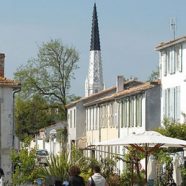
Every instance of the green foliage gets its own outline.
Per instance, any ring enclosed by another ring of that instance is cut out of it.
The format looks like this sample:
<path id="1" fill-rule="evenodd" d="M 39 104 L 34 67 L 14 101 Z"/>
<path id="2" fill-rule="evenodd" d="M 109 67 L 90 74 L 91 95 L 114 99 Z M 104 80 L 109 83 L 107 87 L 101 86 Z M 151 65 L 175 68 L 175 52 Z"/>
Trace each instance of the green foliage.
<path id="1" fill-rule="evenodd" d="M 52 155 L 47 163 L 49 165 L 46 167 L 42 167 L 40 173 L 39 172 L 39 177 L 46 179 L 49 178 L 55 180 L 53 179 L 57 179 L 63 181 L 66 179 L 68 179 L 69 175 L 68 174 L 70 166 L 75 165 L 79 166 L 81 169 L 83 177 L 84 175 L 88 180 L 87 171 L 89 168 L 87 158 L 85 158 L 80 150 L 74 148 L 70 158 L 71 161 L 69 161 L 69 154 L 65 152 L 63 152 L 58 155 Z"/>
<path id="2" fill-rule="evenodd" d="M 116 168 L 116 160 L 115 160 L 112 158 L 106 157 L 108 158 L 103 159 L 102 158 L 100 163 L 101 165 L 101 171 L 103 176 L 107 178 L 109 178 L 109 176 L 113 174 L 114 168 Z"/>
<path id="3" fill-rule="evenodd" d="M 170 164 L 172 160 L 172 159 L 169 154 L 168 152 L 163 149 L 159 149 L 161 150 L 156 151 L 154 154 L 155 157 L 160 164 L 165 164 L 163 163 Z"/>
<path id="4" fill-rule="evenodd" d="M 121 186 L 121 183 L 120 176 L 116 174 L 111 174 L 107 180 L 107 181 L 109 185 L 110 186 Z"/>
<path id="5" fill-rule="evenodd" d="M 36 156 L 35 150 L 33 148 L 30 152 L 25 146 L 24 148 L 17 152 L 16 150 L 13 150 L 11 156 L 12 161 L 14 166 L 14 171 L 12 180 L 13 184 L 14 185 L 18 185 L 31 182 L 31 183 L 37 178 L 39 170 L 39 166 L 38 168 L 35 164 Z"/>
<path id="6" fill-rule="evenodd" d="M 156 130 L 157 131 L 163 135 L 170 137 L 176 138 L 184 140 L 186 140 L 186 125 L 184 122 L 183 124 L 174 122 L 170 120 L 165 118 L 163 123 L 164 127 L 161 127 Z M 157 151 L 155 155 L 158 161 L 161 165 L 165 163 L 166 165 L 167 173 L 169 170 L 170 164 L 172 160 L 171 156 L 170 158 L 170 153 L 182 150 L 182 148 L 170 148 L 166 149 L 161 149 L 158 151 Z M 186 172 L 184 168 L 185 167 L 181 167 L 182 177 L 184 183 L 186 183 Z M 167 182 L 168 182 L 168 177 L 165 173 L 165 175 L 162 181 Z"/>
<path id="7" fill-rule="evenodd" d="M 107 181 L 110 186 L 119 186 L 120 184 L 120 180 L 119 175 L 115 174 L 114 172 L 116 169 L 116 165 L 117 161 L 114 157 L 115 156 L 111 157 L 112 158 L 108 157 L 100 160 L 102 161 L 99 162 L 101 168 L 101 172 L 103 176 L 107 179 Z"/>
<path id="8" fill-rule="evenodd" d="M 57 138 L 57 140 L 60 144 L 63 151 L 64 152 L 66 152 L 67 145 L 68 139 L 68 132 L 67 127 L 65 127 L 61 129 L 57 129 L 56 140 Z"/>
<path id="9" fill-rule="evenodd" d="M 55 155 L 57 156 L 51 155 L 49 161 L 47 162 L 48 166 L 46 167 L 42 167 L 38 176 L 42 178 L 47 179 L 47 177 L 54 178 L 63 181 L 66 179 L 68 179 L 68 171 L 71 164 L 69 163 L 68 158 L 68 154 L 64 153 L 59 154 L 61 155 Z"/>
<path id="10" fill-rule="evenodd" d="M 133 183 L 138 183 L 143 184 L 144 182 L 144 172 L 140 170 L 140 160 L 144 158 L 144 153 L 140 151 L 139 152 L 136 148 L 130 147 L 129 147 L 127 152 L 124 156 L 124 157 L 123 161 L 126 163 L 126 169 L 121 176 L 121 184 L 124 186 L 128 184 L 129 185 L 131 185 L 133 179 Z"/>
<path id="11" fill-rule="evenodd" d="M 79 56 L 77 52 L 74 48 L 67 47 L 63 45 L 63 43 L 59 40 L 52 40 L 43 44 L 39 49 L 37 57 L 29 60 L 25 66 L 21 66 L 15 74 L 15 79 L 21 81 L 22 87 L 20 94 L 22 99 L 26 99 L 32 98 L 33 95 L 38 94 L 42 96 L 46 100 L 49 105 L 53 105 L 57 106 L 58 111 L 62 111 L 63 115 L 63 119 L 66 119 L 66 110 L 65 106 L 67 102 L 69 96 L 70 83 L 74 76 L 74 72 L 78 67 L 77 63 L 79 59 Z"/>
<path id="12" fill-rule="evenodd" d="M 113 181 L 116 185 L 116 180 L 118 180 L 119 179 L 117 175 L 116 176 L 114 172 L 116 169 L 116 162 L 118 161 L 113 158 L 115 157 L 107 158 L 103 158 L 99 161 L 94 158 L 90 158 L 86 157 L 83 155 L 83 151 L 74 147 L 72 149 L 71 156 L 70 160 L 72 165 L 76 165 L 80 167 L 81 169 L 81 176 L 85 179 L 83 180 L 88 181 L 88 179 L 93 173 L 93 168 L 95 165 L 99 165 L 100 166 L 102 175 L 106 178 L 110 185 L 112 185 Z"/>
<path id="13" fill-rule="evenodd" d="M 68 98 L 67 102 L 71 102 L 81 99 L 81 97 L 80 96 L 70 95 Z"/>
<path id="14" fill-rule="evenodd" d="M 163 121 L 164 127 L 156 129 L 158 130 L 155 131 L 157 131 L 166 136 L 167 136 L 180 139 L 185 140 L 186 140 L 186 124 L 176 123 L 170 120 L 166 119 L 164 119 L 164 123 Z"/>
<path id="15" fill-rule="evenodd" d="M 181 168 L 182 181 L 182 186 L 186 185 L 186 168 L 182 167 Z"/>
<path id="16" fill-rule="evenodd" d="M 88 179 L 92 174 L 92 170 L 93 166 L 94 165 L 98 163 L 96 159 L 92 158 L 85 157 L 82 150 L 75 148 L 75 146 L 72 147 L 72 148 L 70 160 L 72 165 L 76 165 L 80 167 L 81 171 L 81 175 L 84 179 L 86 182 Z"/>
<path id="17" fill-rule="evenodd" d="M 72 146 L 71 153 L 71 155 L 70 160 L 72 164 L 81 165 L 81 162 L 84 161 L 86 160 L 84 159 L 88 160 L 88 158 L 85 158 L 84 154 L 83 156 L 83 151 L 79 149 L 78 149 L 74 146 Z"/>
<path id="18" fill-rule="evenodd" d="M 120 185 L 123 186 L 128 186 L 132 184 L 131 180 L 132 176 L 132 172 L 128 169 L 126 171 L 121 174 L 120 179 Z"/>
<path id="19" fill-rule="evenodd" d="M 171 159 L 169 152 L 168 154 L 167 150 L 163 149 L 161 149 L 157 150 L 154 154 L 154 155 L 158 163 L 159 167 L 159 170 L 165 163 L 166 167 L 166 171 L 163 176 L 161 171 L 160 173 L 161 174 L 157 176 L 162 178 L 158 180 L 156 180 L 157 184 L 162 185 L 166 185 L 167 182 L 168 184 L 169 178 L 169 174 L 168 176 L 170 169 L 170 165 L 172 161 L 172 157 Z"/>
<path id="20" fill-rule="evenodd" d="M 49 160 L 48 163 L 48 167 L 42 167 L 38 175 L 40 177 L 45 179 L 46 181 L 49 177 L 50 180 L 54 180 L 57 179 L 63 181 L 69 177 L 68 172 L 70 166 L 75 165 L 80 167 L 82 173 L 81 174 L 86 181 L 87 181 L 91 174 L 91 170 L 90 166 L 91 162 L 93 164 L 91 159 L 87 158 L 83 156 L 82 151 L 74 148 L 69 161 L 69 154 L 63 152 L 56 156 L 52 155 Z"/>
<path id="21" fill-rule="evenodd" d="M 167 119 L 164 119 L 163 125 L 165 126 L 163 127 L 161 127 L 155 130 L 160 133 L 161 133 L 161 134 L 169 137 L 176 138 L 183 140 L 186 140 L 186 124 L 177 123 Z M 182 148 L 168 148 L 167 152 L 173 152 L 182 151 Z"/>
<path id="22" fill-rule="evenodd" d="M 120 186 L 127 186 L 132 185 L 133 182 L 133 186 L 135 184 L 141 185 L 139 186 L 144 185 L 146 184 L 144 184 L 145 172 L 143 171 L 140 172 L 140 179 L 136 172 L 133 172 L 133 175 L 132 172 L 130 169 L 125 169 L 127 170 L 123 172 L 120 177 Z"/>
<path id="23" fill-rule="evenodd" d="M 153 71 L 152 72 L 150 76 L 149 75 L 148 81 L 153 81 L 158 79 L 159 77 L 159 68 L 158 67 Z"/>
<path id="24" fill-rule="evenodd" d="M 52 122 L 52 117 L 48 113 L 48 109 L 46 101 L 40 96 L 39 95 L 35 95 L 29 100 L 22 100 L 22 99 L 18 97 L 16 100 L 16 111 L 15 115 L 16 127 L 16 133 L 20 140 L 22 141 L 28 136 L 34 136 L 34 134 L 36 134 L 40 128 L 46 127 L 50 123 Z"/>

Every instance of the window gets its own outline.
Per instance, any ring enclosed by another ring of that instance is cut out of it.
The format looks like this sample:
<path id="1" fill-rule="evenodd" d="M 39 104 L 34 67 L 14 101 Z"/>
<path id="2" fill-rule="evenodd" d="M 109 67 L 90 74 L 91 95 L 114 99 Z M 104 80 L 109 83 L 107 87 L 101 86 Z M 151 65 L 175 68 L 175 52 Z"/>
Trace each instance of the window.
<path id="1" fill-rule="evenodd" d="M 98 107 L 95 107 L 95 128 L 97 131 L 98 127 Z"/>
<path id="2" fill-rule="evenodd" d="M 167 66 L 168 62 L 167 57 L 167 52 L 163 52 L 161 53 L 162 59 L 163 68 L 164 76 L 168 75 L 167 74 Z"/>
<path id="3" fill-rule="evenodd" d="M 74 129 L 76 126 L 76 110 L 74 108 Z"/>
<path id="4" fill-rule="evenodd" d="M 122 107 L 122 119 L 123 127 L 127 127 L 127 99 L 123 100 L 122 104 L 123 102 Z"/>
<path id="5" fill-rule="evenodd" d="M 175 60 L 176 70 L 180 72 L 182 72 L 182 45 L 178 45 L 176 46 L 175 47 Z"/>
<path id="6" fill-rule="evenodd" d="M 93 118 L 94 120 L 93 115 L 93 108 L 90 108 L 90 130 L 93 130 Z"/>
<path id="7" fill-rule="evenodd" d="M 123 99 L 122 103 L 121 118 L 121 127 L 133 127 L 142 126 L 142 95 L 138 95 L 136 96 L 128 97 L 124 99 Z"/>
<path id="8" fill-rule="evenodd" d="M 113 103 L 109 103 L 111 104 L 108 104 L 108 123 L 111 128 L 114 127 L 113 118 L 112 120 L 113 112 Z"/>
<path id="9" fill-rule="evenodd" d="M 138 95 L 136 98 L 136 126 L 142 126 L 142 95 Z"/>
<path id="10" fill-rule="evenodd" d="M 170 63 L 169 61 L 170 65 L 170 74 L 174 74 L 175 72 L 175 63 L 174 54 L 175 52 L 173 47 L 172 47 L 169 52 L 169 57 Z"/>
<path id="11" fill-rule="evenodd" d="M 164 117 L 171 119 L 174 121 L 179 121 L 180 117 L 180 87 L 178 86 L 176 87 L 166 89 L 163 91 L 164 97 L 164 106 L 163 104 L 164 112 Z"/>
<path id="12" fill-rule="evenodd" d="M 180 120 L 180 113 L 181 115 L 180 106 L 180 86 L 177 86 L 175 89 L 175 120 Z"/>
<path id="13" fill-rule="evenodd" d="M 70 110 L 70 128 L 72 128 L 72 110 Z"/>
<path id="14" fill-rule="evenodd" d="M 92 111 L 92 130 L 96 129 L 95 128 L 95 108 L 93 106 Z"/>
<path id="15" fill-rule="evenodd" d="M 129 116 L 129 122 L 131 127 L 134 127 L 134 97 L 131 97 L 130 99 L 129 110 L 130 108 L 129 113 L 130 118 Z"/>
<path id="16" fill-rule="evenodd" d="M 93 130 L 97 130 L 97 126 L 98 118 L 97 120 L 98 116 L 97 117 L 98 111 L 97 113 L 98 108 L 96 107 L 92 107 L 92 128 Z"/>
<path id="17" fill-rule="evenodd" d="M 91 130 L 91 109 L 89 107 L 88 112 L 88 129 Z"/>
<path id="18" fill-rule="evenodd" d="M 100 126 L 102 129 L 103 125 L 103 113 L 104 107 L 102 105 L 100 108 Z"/>
<path id="19" fill-rule="evenodd" d="M 107 122 L 108 116 L 107 118 L 108 114 L 108 110 L 107 105 L 103 105 L 105 106 L 102 108 L 104 108 L 103 119 L 103 127 L 106 128 L 107 126 Z"/>
<path id="20" fill-rule="evenodd" d="M 182 46 L 183 45 L 179 44 L 168 48 L 164 51 L 161 52 L 161 59 L 163 66 L 163 71 L 165 77 L 168 74 L 174 74 L 176 72 L 182 72 Z"/>
<path id="21" fill-rule="evenodd" d="M 121 110 L 122 108 L 121 113 L 122 111 L 121 116 L 122 117 L 121 122 L 122 122 L 121 127 L 125 127 L 125 128 L 129 126 L 129 98 L 128 97 L 126 98 L 122 101 L 122 106 Z"/>
<path id="22" fill-rule="evenodd" d="M 115 102 L 112 102 L 108 104 L 108 119 L 109 123 L 108 121 L 110 127 L 112 128 L 117 127 L 116 123 L 117 123 L 115 118 L 116 114 L 115 106 Z"/>
<path id="23" fill-rule="evenodd" d="M 88 130 L 88 109 L 86 109 L 86 130 Z"/>
<path id="24" fill-rule="evenodd" d="M 108 105 L 105 105 L 105 119 L 104 126 L 107 127 L 108 127 Z"/>

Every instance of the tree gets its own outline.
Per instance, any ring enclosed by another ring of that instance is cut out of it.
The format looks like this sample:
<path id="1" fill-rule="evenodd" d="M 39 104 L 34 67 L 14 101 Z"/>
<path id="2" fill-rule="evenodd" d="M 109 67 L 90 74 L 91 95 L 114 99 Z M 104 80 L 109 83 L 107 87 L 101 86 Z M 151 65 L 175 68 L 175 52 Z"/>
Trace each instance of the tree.
<path id="1" fill-rule="evenodd" d="M 65 127 L 61 129 L 57 129 L 57 133 L 56 138 L 59 143 L 60 143 L 60 147 L 63 152 L 66 152 L 67 150 L 68 135 L 67 127 L 65 125 Z"/>
<path id="2" fill-rule="evenodd" d="M 177 123 L 172 121 L 168 119 L 164 119 L 164 127 L 161 127 L 156 130 L 157 131 L 163 135 L 170 137 L 177 138 L 182 140 L 186 140 L 186 124 L 184 123 Z M 168 166 L 172 160 L 172 158 L 170 156 L 169 152 L 173 153 L 171 152 L 183 151 L 183 149 L 181 148 L 169 148 L 166 150 L 161 149 L 159 153 L 158 151 L 156 155 L 158 160 L 158 161 L 166 163 Z M 183 183 L 181 184 L 186 185 L 186 169 L 183 165 L 181 168 Z M 165 181 L 167 181 L 166 179 Z"/>
<path id="3" fill-rule="evenodd" d="M 22 90 L 21 92 L 22 98 L 27 99 L 31 97 L 35 94 L 42 95 L 51 105 L 55 105 L 58 110 L 59 107 L 63 114 L 63 119 L 66 119 L 67 113 L 65 106 L 67 103 L 69 95 L 70 83 L 71 79 L 74 78 L 74 72 L 78 67 L 77 63 L 79 59 L 79 55 L 75 49 L 64 46 L 62 42 L 58 40 L 52 40 L 43 44 L 39 49 L 37 57 L 30 60 L 28 62 L 25 66 L 21 66 L 15 74 L 15 78 L 21 82 L 22 86 Z"/>
<path id="4" fill-rule="evenodd" d="M 167 119 L 165 119 L 163 125 L 164 123 L 164 127 L 161 127 L 157 129 L 157 131 L 166 136 L 180 139 L 185 140 L 186 140 L 186 124 L 177 123 Z"/>
<path id="5" fill-rule="evenodd" d="M 69 163 L 68 158 L 68 154 L 64 153 L 60 153 L 59 155 L 52 155 L 50 156 L 50 160 L 48 162 L 48 166 L 46 167 L 41 167 L 41 168 L 40 172 L 38 176 L 47 180 L 47 182 L 54 180 L 59 180 L 63 182 L 63 181 L 68 179 L 68 171 L 71 164 Z"/>
<path id="6" fill-rule="evenodd" d="M 148 81 L 153 81 L 159 79 L 159 69 L 157 66 L 156 69 L 153 71 L 152 72 L 149 78 L 148 77 Z"/>
<path id="7" fill-rule="evenodd" d="M 16 125 L 16 134 L 21 141 L 23 141 L 26 137 L 31 136 L 33 137 L 38 131 L 41 128 L 43 128 L 47 126 L 52 123 L 55 119 L 55 115 L 51 115 L 49 111 L 47 102 L 39 95 L 35 95 L 29 100 L 22 100 L 19 96 L 16 100 L 16 111 L 15 115 Z"/>
<path id="8" fill-rule="evenodd" d="M 28 148 L 28 142 L 25 141 L 25 146 L 22 146 L 21 150 L 19 152 L 15 150 L 12 151 L 11 158 L 14 166 L 14 170 L 12 179 L 13 185 L 19 185 L 27 183 L 32 183 L 37 177 L 38 179 L 38 172 L 39 174 L 40 167 L 39 167 L 35 165 L 36 157 L 35 149 L 33 149 L 29 151 Z M 28 137 L 27 140 L 29 140 Z"/>

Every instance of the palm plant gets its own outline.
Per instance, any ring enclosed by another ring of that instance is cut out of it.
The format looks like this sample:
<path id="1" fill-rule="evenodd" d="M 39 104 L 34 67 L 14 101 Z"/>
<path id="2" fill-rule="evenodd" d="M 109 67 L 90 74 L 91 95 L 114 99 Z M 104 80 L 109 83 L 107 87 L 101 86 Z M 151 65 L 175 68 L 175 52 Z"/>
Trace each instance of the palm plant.
<path id="1" fill-rule="evenodd" d="M 40 170 L 39 176 L 42 178 L 45 178 L 47 181 L 47 178 L 50 178 L 52 180 L 58 180 L 63 181 L 67 179 L 68 179 L 68 171 L 71 164 L 68 161 L 68 154 L 64 153 L 59 154 L 61 155 L 54 156 L 56 155 L 51 155 L 49 160 L 48 162 L 48 166 L 46 167 L 42 167 Z"/>

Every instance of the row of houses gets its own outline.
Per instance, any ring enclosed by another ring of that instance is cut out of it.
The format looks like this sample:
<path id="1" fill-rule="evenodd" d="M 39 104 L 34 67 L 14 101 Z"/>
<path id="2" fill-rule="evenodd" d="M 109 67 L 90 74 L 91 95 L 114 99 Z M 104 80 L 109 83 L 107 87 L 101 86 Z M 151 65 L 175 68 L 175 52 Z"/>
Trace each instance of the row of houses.
<path id="1" fill-rule="evenodd" d="M 87 97 L 82 98 L 68 105 L 67 104 L 68 112 L 68 119 L 69 141 L 69 145 L 74 141 L 81 145 L 82 138 L 84 142 L 86 142 L 83 147 L 88 146 L 100 141 L 107 140 L 120 137 L 122 135 L 126 135 L 130 133 L 136 132 L 141 132 L 145 130 L 150 130 L 158 127 L 160 123 L 160 81 L 150 82 L 145 83 L 135 80 L 126 80 L 125 82 L 122 76 L 118 76 L 118 80 L 117 85 L 109 89 L 104 90 L 100 92 Z"/>
<path id="2" fill-rule="evenodd" d="M 155 129 L 163 125 L 163 120 L 167 118 L 173 121 L 183 123 L 185 122 L 186 104 L 185 105 L 186 85 L 186 38 L 185 36 L 166 42 L 162 42 L 155 47 L 155 49 L 159 55 L 159 77 L 157 80 L 149 82 L 143 82 L 136 79 L 127 79 L 120 75 L 117 78 L 115 86 L 108 88 L 104 88 L 102 69 L 101 53 L 99 37 L 98 20 L 97 15 L 96 4 L 94 4 L 92 23 L 91 41 L 89 66 L 87 78 L 85 84 L 85 97 L 70 103 L 67 105 L 68 113 L 68 149 L 70 152 L 74 145 L 78 148 L 85 150 L 84 152 L 89 156 L 98 158 L 107 156 L 105 152 L 123 154 L 123 149 L 116 146 L 105 146 L 99 147 L 98 151 L 90 147 L 94 146 L 97 142 L 107 141 L 118 138 L 122 138 L 133 133 L 138 133 Z"/>

